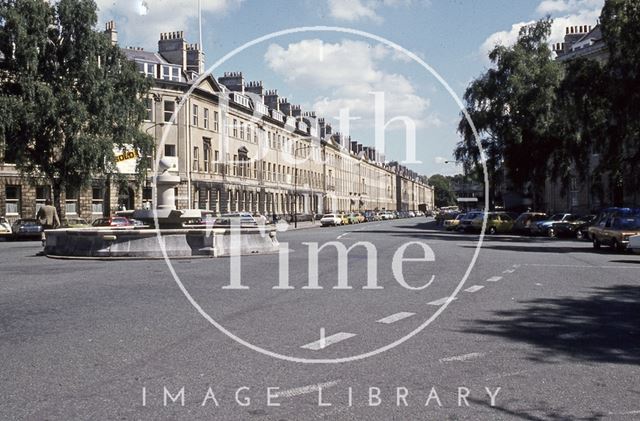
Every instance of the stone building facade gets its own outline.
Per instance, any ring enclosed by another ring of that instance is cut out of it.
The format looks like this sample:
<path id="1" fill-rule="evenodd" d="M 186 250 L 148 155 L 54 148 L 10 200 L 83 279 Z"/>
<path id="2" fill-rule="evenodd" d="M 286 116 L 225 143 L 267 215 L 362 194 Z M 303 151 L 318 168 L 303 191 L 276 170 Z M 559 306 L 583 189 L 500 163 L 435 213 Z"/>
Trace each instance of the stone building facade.
<path id="1" fill-rule="evenodd" d="M 198 45 L 187 43 L 182 32 L 161 33 L 157 52 L 148 52 L 138 48 L 122 48 L 126 57 L 135 63 L 140 72 L 153 80 L 153 87 L 146 101 L 148 114 L 141 128 L 156 139 L 156 156 L 150 158 L 170 163 L 170 172 L 180 176 L 181 182 L 177 188 L 176 205 L 178 209 L 201 209 L 216 213 L 239 211 L 259 212 L 265 214 L 317 214 L 332 211 L 397 210 L 433 209 L 433 191 L 423 178 L 401 166 L 385 164 L 381 154 L 338 133 L 324 120 L 279 96 L 277 90 L 266 90 L 261 82 L 245 80 L 242 72 L 227 72 L 217 79 L 204 73 L 204 56 Z M 94 180 L 91 188 L 63 198 L 63 217 L 79 216 L 89 219 L 111 215 L 119 209 L 132 209 L 151 206 L 151 172 L 144 186 L 136 186 L 133 182 L 123 185 L 110 180 Z M 12 218 L 34 216 L 39 202 L 50 195 L 50 189 L 33 187 L 20 178 L 11 164 L 0 164 L 0 213 Z M 115 44 L 117 38 L 115 24 L 109 21 L 105 32 Z"/>

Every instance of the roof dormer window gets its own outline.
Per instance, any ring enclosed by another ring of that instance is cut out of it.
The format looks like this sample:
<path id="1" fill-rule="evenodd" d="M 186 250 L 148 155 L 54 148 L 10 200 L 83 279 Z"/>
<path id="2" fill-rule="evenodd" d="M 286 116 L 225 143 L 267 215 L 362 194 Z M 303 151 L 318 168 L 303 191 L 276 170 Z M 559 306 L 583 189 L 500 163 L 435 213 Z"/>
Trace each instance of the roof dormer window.
<path id="1" fill-rule="evenodd" d="M 177 81 L 181 81 L 180 68 L 178 67 L 163 65 L 162 68 L 162 79 L 164 80 Z"/>
<path id="2" fill-rule="evenodd" d="M 152 63 L 142 62 L 136 62 L 136 64 L 138 71 L 142 74 L 147 77 L 155 78 L 156 76 L 156 65 Z"/>

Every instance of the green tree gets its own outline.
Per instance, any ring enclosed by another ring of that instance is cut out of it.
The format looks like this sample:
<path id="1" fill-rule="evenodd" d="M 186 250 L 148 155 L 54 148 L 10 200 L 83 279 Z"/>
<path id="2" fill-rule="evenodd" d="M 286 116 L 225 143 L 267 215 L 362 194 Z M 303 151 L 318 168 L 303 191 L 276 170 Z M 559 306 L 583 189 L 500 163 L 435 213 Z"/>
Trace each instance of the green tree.
<path id="1" fill-rule="evenodd" d="M 565 66 L 564 77 L 558 88 L 555 107 L 556 111 L 556 117 L 552 128 L 554 148 L 553 152 L 550 156 L 550 168 L 552 177 L 561 181 L 562 191 L 565 193 L 571 177 L 577 177 L 584 182 L 597 184 L 598 176 L 592 180 L 588 178 L 591 158 L 591 154 L 599 148 L 598 144 L 607 138 L 611 105 L 609 97 L 610 80 L 604 66 L 597 61 L 579 58 L 567 62 Z M 603 186 L 592 185 L 597 190 Z"/>
<path id="2" fill-rule="evenodd" d="M 451 206 L 456 205 L 456 200 L 454 192 L 453 194 L 451 183 L 449 178 L 440 174 L 436 174 L 429 177 L 428 183 L 434 187 L 434 201 L 436 207 Z"/>
<path id="3" fill-rule="evenodd" d="M 609 52 L 609 58 L 606 69 L 609 77 L 608 95 L 611 103 L 607 136 L 600 138 L 596 145 L 596 152 L 600 153 L 600 172 L 607 171 L 611 176 L 611 183 L 624 183 L 628 192 L 636 192 L 640 187 L 640 169 L 638 165 L 640 161 L 640 13 L 640 3 L 636 0 L 606 0 L 600 19 L 603 37 Z"/>
<path id="4" fill-rule="evenodd" d="M 136 148 L 142 157 L 151 153 L 152 138 L 139 130 L 145 114 L 143 98 L 149 89 L 149 82 L 138 73 L 134 66 L 106 36 L 94 29 L 97 21 L 96 6 L 94 0 L 61 0 L 53 5 L 39 0 L 1 0 L 0 5 L 0 50 L 4 56 L 0 71 L 0 139 L 5 145 L 5 152 L 27 178 L 46 178 L 53 188 L 55 202 L 58 208 L 61 190 L 80 188 L 90 183 L 92 178 L 105 176 L 115 172 L 114 146 Z M 145 159 L 138 167 L 139 175 L 143 175 Z"/>
<path id="5" fill-rule="evenodd" d="M 547 160 L 554 147 L 552 127 L 555 112 L 554 107 L 556 92 L 562 78 L 562 68 L 553 58 L 548 43 L 552 21 L 547 18 L 521 29 L 516 43 L 510 47 L 498 45 L 488 54 L 493 67 L 472 82 L 465 92 L 464 98 L 466 108 L 478 131 L 485 154 L 481 156 L 471 129 L 466 119 L 462 117 L 459 128 L 462 139 L 454 152 L 457 159 L 469 170 L 477 171 L 480 161 L 485 160 L 488 169 L 491 193 L 490 202 L 494 201 L 495 189 L 505 173 L 512 188 L 521 191 L 528 190 L 536 205 L 540 204 L 541 194 L 547 174 Z"/>

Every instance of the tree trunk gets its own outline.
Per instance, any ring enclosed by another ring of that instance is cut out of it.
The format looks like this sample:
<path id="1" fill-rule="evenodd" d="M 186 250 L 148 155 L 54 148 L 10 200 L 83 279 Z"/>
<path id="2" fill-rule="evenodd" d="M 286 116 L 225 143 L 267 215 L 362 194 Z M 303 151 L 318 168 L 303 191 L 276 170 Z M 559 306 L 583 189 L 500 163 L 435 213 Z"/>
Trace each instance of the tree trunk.
<path id="1" fill-rule="evenodd" d="M 52 185 L 53 195 L 53 205 L 56 209 L 61 218 L 62 218 L 61 205 L 62 182 L 55 180 Z"/>

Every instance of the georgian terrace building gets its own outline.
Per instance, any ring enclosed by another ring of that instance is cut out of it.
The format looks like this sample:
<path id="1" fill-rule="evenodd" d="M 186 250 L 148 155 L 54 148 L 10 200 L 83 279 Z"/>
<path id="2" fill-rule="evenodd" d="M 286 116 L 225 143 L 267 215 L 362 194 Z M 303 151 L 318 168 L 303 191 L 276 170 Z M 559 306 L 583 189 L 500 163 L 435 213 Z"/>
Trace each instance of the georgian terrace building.
<path id="1" fill-rule="evenodd" d="M 204 73 L 204 57 L 198 46 L 186 43 L 183 32 L 161 33 L 157 52 L 148 52 L 138 48 L 122 48 L 126 57 L 134 62 L 141 73 L 153 79 L 153 87 L 146 101 L 148 112 L 142 129 L 156 138 L 156 154 L 173 165 L 170 171 L 180 176 L 181 182 L 177 188 L 176 205 L 178 209 L 195 208 L 214 212 L 247 211 L 267 214 L 320 213 L 332 211 L 387 210 L 415 210 L 433 207 L 433 190 L 420 177 L 401 166 L 384 164 L 384 157 L 373 149 L 332 131 L 331 125 L 311 112 L 304 112 L 273 90 L 265 90 L 261 82 L 245 81 L 241 72 L 226 73 L 217 79 Z M 63 199 L 63 217 L 80 216 L 90 219 L 109 215 L 120 209 L 132 209 L 149 206 L 151 202 L 150 176 L 145 186 L 115 185 L 109 180 L 93 180 L 93 186 L 85 191 L 67 193 Z M 0 166 L 0 213 L 10 218 L 32 217 L 51 191 L 47 186 L 30 186 L 20 178 L 11 164 L 2 162 Z M 117 34 L 114 22 L 108 22 L 105 33 L 116 43 Z M 126 161 L 126 152 L 120 157 Z"/>

